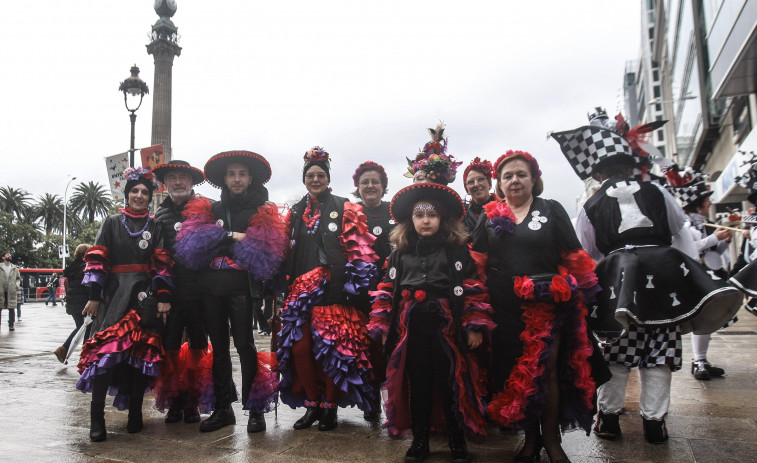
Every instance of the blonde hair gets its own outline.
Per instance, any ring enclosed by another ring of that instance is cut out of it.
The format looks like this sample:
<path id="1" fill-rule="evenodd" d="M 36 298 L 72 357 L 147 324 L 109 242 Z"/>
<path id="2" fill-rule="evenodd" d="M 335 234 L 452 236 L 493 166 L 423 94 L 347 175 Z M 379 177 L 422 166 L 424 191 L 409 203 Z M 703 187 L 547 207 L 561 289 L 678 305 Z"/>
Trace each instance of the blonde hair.
<path id="1" fill-rule="evenodd" d="M 75 249 L 74 254 L 74 259 L 79 259 L 83 258 L 83 257 L 91 246 L 91 245 L 84 243 L 83 244 L 79 244 Z"/>

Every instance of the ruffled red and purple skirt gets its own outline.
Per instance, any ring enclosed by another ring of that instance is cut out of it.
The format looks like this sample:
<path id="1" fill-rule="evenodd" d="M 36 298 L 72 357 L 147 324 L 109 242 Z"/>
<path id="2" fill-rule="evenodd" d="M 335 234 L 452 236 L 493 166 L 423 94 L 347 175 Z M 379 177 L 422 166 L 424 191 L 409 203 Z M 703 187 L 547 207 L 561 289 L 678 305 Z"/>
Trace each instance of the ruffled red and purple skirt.
<path id="1" fill-rule="evenodd" d="M 91 392 L 93 378 L 119 366 L 129 366 L 148 376 L 155 377 L 160 376 L 160 365 L 164 357 L 164 352 L 160 336 L 153 332 L 143 328 L 139 324 L 140 316 L 132 309 L 117 323 L 97 333 L 92 337 L 84 342 L 78 367 L 81 376 L 76 387 L 84 393 Z M 115 395 L 114 405 L 120 410 L 128 409 L 128 396 L 119 392 L 116 386 L 112 385 L 110 389 L 110 395 Z"/>
<path id="2" fill-rule="evenodd" d="M 207 349 L 190 349 L 189 344 L 185 342 L 178 351 L 167 351 L 161 370 L 161 376 L 156 379 L 152 392 L 155 398 L 154 408 L 162 412 L 174 406 L 184 409 L 199 409 L 200 413 L 209 413 L 213 411 L 215 403 L 215 397 L 213 393 L 212 368 L 212 347 L 209 343 Z"/>
<path id="3" fill-rule="evenodd" d="M 495 394 L 487 408 L 488 416 L 500 425 L 514 429 L 524 429 L 527 425 L 540 417 L 545 406 L 547 382 L 546 362 L 554 348 L 554 341 L 559 333 L 561 337 L 557 362 L 560 397 L 559 423 L 562 431 L 579 427 L 589 433 L 592 423 L 595 384 L 591 376 L 591 369 L 588 359 L 594 350 L 588 337 L 586 320 L 587 310 L 583 302 L 583 297 L 574 286 L 563 280 L 558 282 L 553 281 L 544 291 L 548 298 L 553 296 L 560 302 L 537 302 L 533 300 L 525 300 L 521 306 L 525 327 L 520 336 L 523 346 L 522 356 L 518 358 L 502 391 Z M 519 291 L 516 280 L 516 295 Z"/>
<path id="4" fill-rule="evenodd" d="M 361 410 L 371 412 L 372 399 L 377 393 L 370 384 L 372 368 L 368 355 L 370 346 L 368 336 L 366 316 L 354 307 L 340 304 L 325 306 L 318 305 L 323 298 L 325 286 L 329 278 L 328 270 L 319 267 L 299 277 L 292 283 L 284 308 L 281 312 L 282 324 L 277 355 L 281 377 L 279 388 L 282 402 L 293 408 L 302 406 L 307 398 L 304 394 L 303 386 L 294 371 L 293 345 L 303 338 L 303 325 L 309 322 L 315 358 L 340 392 L 335 402 L 341 407 L 358 406 Z"/>

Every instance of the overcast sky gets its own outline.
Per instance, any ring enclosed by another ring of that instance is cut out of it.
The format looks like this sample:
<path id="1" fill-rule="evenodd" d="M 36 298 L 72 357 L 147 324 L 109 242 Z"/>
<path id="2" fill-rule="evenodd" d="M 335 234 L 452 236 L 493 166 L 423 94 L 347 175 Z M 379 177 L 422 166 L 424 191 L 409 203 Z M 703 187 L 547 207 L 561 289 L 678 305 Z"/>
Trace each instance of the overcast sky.
<path id="1" fill-rule="evenodd" d="M 231 149 L 247 149 L 266 156 L 274 173 L 268 185 L 272 201 L 282 202 L 305 194 L 301 180 L 302 154 L 313 145 L 322 145 L 332 156 L 332 186 L 335 193 L 346 197 L 353 189 L 351 176 L 359 163 L 369 159 L 384 165 L 390 178 L 388 198 L 407 183 L 405 156 L 413 157 L 429 138 L 426 129 L 441 120 L 447 124 L 448 152 L 465 163 L 453 186 L 462 194 L 462 169 L 477 155 L 493 161 L 507 149 L 523 149 L 537 156 L 544 174 L 545 197 L 559 199 L 573 216 L 582 185 L 547 132 L 570 129 L 586 124 L 586 111 L 599 104 L 613 112 L 622 110 L 622 80 L 626 61 L 637 59 L 640 39 L 640 3 L 632 0 L 558 1 L 347 1 L 177 0 L 178 10 L 172 19 L 179 30 L 182 54 L 174 60 L 172 139 L 174 159 L 183 159 L 202 169 L 209 156 Z M 103 157 L 129 150 L 130 122 L 118 86 L 134 63 L 141 67 L 140 77 L 153 89 L 154 63 L 146 51 L 151 26 L 159 19 L 150 0 L 39 0 L 0 3 L 0 55 L 3 104 L 0 113 L 0 185 L 22 188 L 36 196 L 46 192 L 62 196 L 70 174 L 79 180 L 107 183 Z M 137 113 L 136 148 L 151 145 L 152 92 Z M 217 199 L 220 191 L 204 184 L 198 191 Z"/>

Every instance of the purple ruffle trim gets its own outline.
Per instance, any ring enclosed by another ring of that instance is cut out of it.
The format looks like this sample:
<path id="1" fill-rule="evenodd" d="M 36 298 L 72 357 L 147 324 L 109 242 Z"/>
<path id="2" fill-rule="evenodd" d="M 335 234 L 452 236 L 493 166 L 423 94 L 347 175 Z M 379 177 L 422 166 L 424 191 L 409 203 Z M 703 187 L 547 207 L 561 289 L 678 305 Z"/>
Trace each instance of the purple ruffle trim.
<path id="1" fill-rule="evenodd" d="M 346 264 L 345 271 L 347 279 L 344 285 L 344 291 L 349 294 L 355 295 L 359 294 L 360 289 L 367 288 L 377 281 L 379 277 L 378 270 L 375 264 L 371 263 L 367 263 L 360 259 L 356 259 L 351 262 Z"/>
<path id="2" fill-rule="evenodd" d="M 91 286 L 92 283 L 95 283 L 102 287 L 104 286 L 106 278 L 104 274 L 96 271 L 90 272 L 85 272 L 84 277 L 82 281 L 82 286 Z"/>
<path id="3" fill-rule="evenodd" d="M 309 316 L 313 306 L 317 304 L 322 300 L 324 292 L 323 288 L 328 280 L 324 277 L 319 286 L 310 293 L 304 292 L 297 296 L 296 300 L 292 301 L 281 311 L 282 325 L 279 335 L 279 344 L 277 352 L 277 357 L 279 364 L 278 370 L 281 375 L 279 386 L 282 402 L 293 408 L 301 406 L 303 398 L 290 392 L 294 381 L 289 364 L 291 360 L 293 344 L 301 339 L 303 335 L 301 326 L 309 321 Z"/>
<path id="4" fill-rule="evenodd" d="M 490 224 L 494 231 L 497 236 L 501 236 L 505 232 L 512 234 L 515 228 L 515 223 L 510 219 L 506 217 L 498 216 L 490 219 Z"/>
<path id="5" fill-rule="evenodd" d="M 158 280 L 162 280 L 168 287 L 173 288 L 175 287 L 174 282 L 172 278 L 168 276 L 156 275 L 152 275 L 152 283 L 151 285 L 153 290 L 157 290 L 158 288 L 157 282 Z"/>
<path id="6" fill-rule="evenodd" d="M 214 251 L 219 245 L 226 235 L 226 231 L 221 227 L 214 223 L 182 228 L 182 231 L 185 232 L 180 240 L 178 238 L 173 247 L 174 255 L 174 260 L 191 269 L 198 270 L 207 266 L 214 254 Z"/>
<path id="7" fill-rule="evenodd" d="M 232 245 L 234 262 L 249 271 L 255 280 L 270 280 L 279 268 L 283 259 L 283 255 L 272 252 L 268 249 L 257 249 L 255 241 L 246 238 L 241 242 L 236 242 Z"/>
<path id="8" fill-rule="evenodd" d="M 370 371 L 366 368 L 358 368 L 356 357 L 340 353 L 334 345 L 334 341 L 323 338 L 317 331 L 313 330 L 315 357 L 323 367 L 325 373 L 332 379 L 334 383 L 344 394 L 337 397 L 337 404 L 341 407 L 356 406 L 365 412 L 372 412 L 371 403 L 377 393 L 368 382 Z"/>
<path id="9" fill-rule="evenodd" d="M 274 409 L 278 399 L 278 382 L 277 373 L 268 370 L 258 372 L 253 383 L 247 400 L 244 408 L 250 410 L 251 413 L 267 413 Z"/>
<path id="10" fill-rule="evenodd" d="M 91 392 L 92 388 L 92 381 L 94 377 L 105 373 L 110 369 L 121 363 L 125 363 L 148 376 L 156 377 L 160 376 L 160 368 L 158 363 L 148 362 L 133 356 L 127 351 L 109 354 L 106 354 L 99 358 L 98 361 L 88 365 L 82 373 L 76 387 L 84 393 Z M 116 399 L 113 404 L 120 410 L 125 410 L 128 406 L 128 394 L 125 398 L 125 406 L 123 394 L 116 394 Z M 111 391 L 116 390 L 111 387 Z"/>

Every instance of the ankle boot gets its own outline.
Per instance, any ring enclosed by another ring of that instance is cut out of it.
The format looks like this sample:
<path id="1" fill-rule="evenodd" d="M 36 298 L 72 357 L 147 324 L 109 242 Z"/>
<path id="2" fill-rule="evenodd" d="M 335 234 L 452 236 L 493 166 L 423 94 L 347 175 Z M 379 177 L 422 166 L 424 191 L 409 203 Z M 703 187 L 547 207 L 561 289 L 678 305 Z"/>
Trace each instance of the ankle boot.
<path id="1" fill-rule="evenodd" d="M 428 431 L 422 431 L 424 432 L 414 433 L 414 437 L 412 443 L 405 456 L 405 463 L 421 463 L 427 458 L 430 452 L 429 445 L 429 436 Z"/>
<path id="2" fill-rule="evenodd" d="M 104 416 L 104 403 L 97 404 L 93 402 L 91 403 L 90 418 L 91 422 L 90 427 L 90 437 L 91 441 L 96 442 L 102 441 L 106 439 L 107 435 Z"/>
<path id="3" fill-rule="evenodd" d="M 464 437 L 462 433 L 449 434 L 449 446 L 453 463 L 466 463 L 470 461 L 470 454 L 467 448 L 466 442 Z"/>
<path id="4" fill-rule="evenodd" d="M 297 430 L 306 429 L 310 427 L 317 421 L 321 418 L 322 410 L 319 403 L 315 401 L 306 401 L 306 411 L 304 415 L 298 420 L 294 423 L 293 428 Z"/>
<path id="5" fill-rule="evenodd" d="M 337 427 L 337 408 L 335 403 L 329 403 L 323 402 L 322 405 L 326 405 L 323 409 L 319 422 L 318 429 L 320 431 L 326 431 L 331 430 Z"/>
<path id="6" fill-rule="evenodd" d="M 128 420 L 126 429 L 128 433 L 138 433 L 143 429 L 142 410 L 142 404 L 144 395 L 141 393 L 139 394 L 132 394 L 130 398 Z"/>

